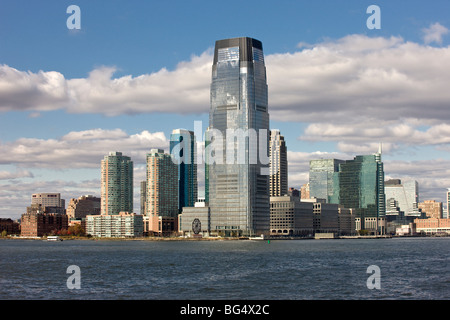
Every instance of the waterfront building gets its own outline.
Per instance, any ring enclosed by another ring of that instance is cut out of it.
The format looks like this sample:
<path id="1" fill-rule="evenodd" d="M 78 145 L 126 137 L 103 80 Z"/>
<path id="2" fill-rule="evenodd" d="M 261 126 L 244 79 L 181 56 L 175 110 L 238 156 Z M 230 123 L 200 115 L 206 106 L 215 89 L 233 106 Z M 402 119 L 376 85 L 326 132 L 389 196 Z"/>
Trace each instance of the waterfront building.
<path id="1" fill-rule="evenodd" d="M 91 195 L 85 195 L 76 199 L 72 198 L 67 206 L 66 213 L 69 219 L 82 219 L 89 215 L 99 215 L 101 210 L 101 198 L 96 197 Z"/>
<path id="2" fill-rule="evenodd" d="M 437 219 L 443 218 L 443 204 L 442 202 L 438 202 L 434 200 L 426 200 L 422 202 L 418 204 L 418 206 L 422 213 L 425 213 L 426 217 L 433 218 L 439 218 Z"/>
<path id="3" fill-rule="evenodd" d="M 340 205 L 338 207 L 338 223 L 339 235 L 345 235 L 345 236 L 349 235 L 351 236 L 356 234 L 356 223 L 355 210 L 351 208 L 346 208 Z"/>
<path id="4" fill-rule="evenodd" d="M 340 204 L 347 208 L 355 208 L 357 228 L 369 230 L 374 233 L 385 234 L 385 214 L 386 206 L 384 186 L 384 174 L 383 163 L 381 160 L 381 146 L 379 151 L 372 155 L 361 155 L 357 156 L 352 160 L 347 160 L 343 163 L 339 163 L 339 172 L 335 172 L 333 176 L 333 194 L 329 197 L 330 203 Z"/>
<path id="5" fill-rule="evenodd" d="M 211 212 L 209 206 L 207 206 L 205 202 L 196 202 L 194 207 L 184 207 L 181 214 L 178 217 L 179 232 L 184 236 L 189 237 L 209 237 L 211 232 L 211 218 L 210 214 Z"/>
<path id="6" fill-rule="evenodd" d="M 60 207 L 64 209 L 65 209 L 65 200 L 61 198 L 61 194 L 59 193 L 33 193 L 31 197 L 31 204 L 40 204 L 44 207 Z"/>
<path id="7" fill-rule="evenodd" d="M 304 237 L 313 235 L 314 231 L 313 224 L 314 220 L 313 211 L 313 203 L 300 201 L 299 197 L 284 195 L 285 196 L 270 197 L 270 236 L 297 236 Z"/>
<path id="8" fill-rule="evenodd" d="M 63 229 L 67 229 L 68 225 L 68 218 L 64 211 L 64 209 L 60 207 L 49 207 L 51 206 L 44 207 L 42 204 L 36 203 L 28 207 L 26 213 L 22 214 L 21 219 L 21 236 L 26 237 L 41 237 Z"/>
<path id="9" fill-rule="evenodd" d="M 115 215 L 121 212 L 133 212 L 133 162 L 128 156 L 124 156 L 121 152 L 110 152 L 101 162 L 101 215 Z"/>
<path id="10" fill-rule="evenodd" d="M 143 236 L 143 216 L 134 213 L 120 212 L 119 214 L 111 215 L 88 215 L 86 218 L 86 233 L 95 237 L 103 237 L 112 238 L 117 237 L 121 238 L 126 237 L 139 237 Z"/>
<path id="11" fill-rule="evenodd" d="M 426 219 L 415 219 L 414 221 L 417 233 L 420 234 L 422 233 L 430 235 L 450 235 L 450 219 L 446 218 L 445 219 L 437 218 L 430 218 Z"/>
<path id="12" fill-rule="evenodd" d="M 170 153 L 173 157 L 173 159 L 177 165 L 178 175 L 177 173 L 178 185 L 178 200 L 179 202 L 178 207 L 180 213 L 183 207 L 193 207 L 197 200 L 198 194 L 196 154 L 196 138 L 193 131 L 189 131 L 184 129 L 174 129 L 170 136 Z"/>
<path id="13" fill-rule="evenodd" d="M 288 171 L 287 152 L 286 143 L 283 136 L 281 135 L 279 130 L 271 130 L 270 133 L 269 149 L 270 161 L 270 196 L 273 197 L 278 196 L 282 196 L 288 194 Z"/>
<path id="14" fill-rule="evenodd" d="M 339 165 L 346 162 L 345 161 L 336 159 L 321 159 L 317 160 L 310 160 L 309 181 L 309 197 L 312 198 L 324 199 L 329 202 L 329 198 L 333 195 L 334 191 L 333 178 L 335 173 L 339 171 Z"/>
<path id="15" fill-rule="evenodd" d="M 255 39 L 244 37 L 216 41 L 214 55 L 210 96 L 210 112 L 209 127 L 205 134 L 206 170 L 206 198 L 211 211 L 211 229 L 224 236 L 251 236 L 269 233 L 270 220 L 269 197 L 269 156 L 268 152 L 269 132 L 268 93 L 262 43 Z"/>
<path id="16" fill-rule="evenodd" d="M 9 218 L 0 218 L 0 234 L 4 231 L 6 231 L 6 234 L 10 235 L 11 234 L 19 234 L 20 232 L 20 223 Z"/>
<path id="17" fill-rule="evenodd" d="M 308 199 L 302 200 L 302 202 L 308 202 L 313 204 L 313 228 L 314 234 L 323 233 L 331 233 L 335 235 L 339 234 L 339 205 L 327 203 L 325 199 L 312 198 Z"/>

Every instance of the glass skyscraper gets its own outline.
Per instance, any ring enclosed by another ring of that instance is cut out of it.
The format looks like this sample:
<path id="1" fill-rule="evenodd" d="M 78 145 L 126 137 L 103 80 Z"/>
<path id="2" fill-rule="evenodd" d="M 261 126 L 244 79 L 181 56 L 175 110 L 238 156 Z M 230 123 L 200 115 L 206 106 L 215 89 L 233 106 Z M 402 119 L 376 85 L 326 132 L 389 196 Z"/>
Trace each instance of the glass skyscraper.
<path id="1" fill-rule="evenodd" d="M 328 202 L 330 202 L 330 197 L 334 194 L 333 183 L 333 177 L 335 173 L 339 171 L 339 164 L 343 163 L 346 161 L 335 159 L 320 159 L 316 160 L 310 160 L 309 181 L 309 185 L 310 197 L 313 198 L 323 199 Z"/>
<path id="2" fill-rule="evenodd" d="M 196 143 L 196 139 L 194 132 L 183 129 L 174 129 L 170 137 L 170 153 L 178 167 L 178 191 L 179 211 L 180 213 L 183 207 L 193 207 L 197 200 L 198 192 L 197 185 Z"/>
<path id="3" fill-rule="evenodd" d="M 120 152 L 110 152 L 101 162 L 101 215 L 116 215 L 122 212 L 127 212 L 132 213 L 134 209 L 133 208 L 133 163 L 129 157 L 124 155 Z"/>
<path id="4" fill-rule="evenodd" d="M 226 236 L 269 234 L 270 224 L 269 191 L 269 156 L 268 152 L 269 136 L 268 92 L 262 43 L 255 39 L 244 37 L 216 41 L 213 65 L 210 98 L 210 112 L 209 127 L 205 135 L 206 157 L 206 187 L 205 194 L 211 210 L 211 229 Z"/>
<path id="5" fill-rule="evenodd" d="M 343 163 L 339 164 L 339 172 L 334 173 L 333 180 L 333 187 L 334 191 L 330 198 L 330 202 L 340 204 L 348 208 L 354 208 L 356 212 L 356 217 L 361 219 L 361 229 L 367 229 L 382 232 L 379 223 L 379 219 L 385 217 L 386 206 L 384 186 L 384 172 L 383 163 L 381 160 L 381 149 L 378 153 L 371 155 L 363 155 L 357 156 L 352 160 L 348 160 Z"/>

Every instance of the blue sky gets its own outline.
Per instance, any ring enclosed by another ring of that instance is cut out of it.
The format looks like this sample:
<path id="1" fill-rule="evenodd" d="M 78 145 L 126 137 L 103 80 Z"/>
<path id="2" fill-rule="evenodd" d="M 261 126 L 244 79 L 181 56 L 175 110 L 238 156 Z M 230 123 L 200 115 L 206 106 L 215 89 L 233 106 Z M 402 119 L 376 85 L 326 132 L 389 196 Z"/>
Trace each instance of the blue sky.
<path id="1" fill-rule="evenodd" d="M 450 100 L 445 85 L 450 78 L 441 70 L 449 70 L 450 5 L 448 1 L 183 1 L 20 1 L 0 0 L 0 150 L 3 156 L 0 162 L 0 217 L 21 217 L 33 192 L 61 192 L 67 200 L 87 193 L 99 195 L 100 161 L 107 148 L 116 148 L 135 159 L 135 187 L 143 176 L 143 160 L 150 147 L 166 147 L 170 132 L 175 128 L 193 128 L 194 121 L 202 120 L 204 129 L 208 124 L 209 84 L 212 49 L 216 40 L 241 36 L 255 37 L 263 42 L 269 85 L 271 128 L 278 128 L 285 136 L 289 150 L 290 186 L 298 187 L 307 181 L 308 160 L 322 157 L 352 158 L 356 154 L 373 153 L 383 142 L 386 177 L 418 180 L 422 198 L 443 201 L 446 188 L 450 186 L 450 130 L 447 113 Z M 81 30 L 68 30 L 66 8 L 73 3 L 81 8 Z M 381 30 L 369 30 L 366 25 L 368 5 L 377 4 L 381 10 Z M 135 209 L 140 207 L 136 197 Z"/>

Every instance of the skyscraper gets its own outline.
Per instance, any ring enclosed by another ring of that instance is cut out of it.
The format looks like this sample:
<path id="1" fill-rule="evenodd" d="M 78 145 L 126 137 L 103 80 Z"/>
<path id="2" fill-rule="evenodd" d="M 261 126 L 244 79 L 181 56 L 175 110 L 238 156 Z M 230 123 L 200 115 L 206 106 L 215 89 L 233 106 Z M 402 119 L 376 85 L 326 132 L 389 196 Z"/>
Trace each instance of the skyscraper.
<path id="1" fill-rule="evenodd" d="M 120 152 L 110 152 L 101 162 L 101 215 L 115 215 L 121 212 L 133 213 L 133 163 L 129 157 L 124 155 Z"/>
<path id="2" fill-rule="evenodd" d="M 194 132 L 183 129 L 174 129 L 170 137 L 170 154 L 172 155 L 174 160 L 177 165 L 178 173 L 178 199 L 179 203 L 178 208 L 180 213 L 183 207 L 193 207 L 197 199 L 198 194 L 197 183 L 196 145 L 196 140 Z"/>
<path id="3" fill-rule="evenodd" d="M 310 197 L 315 198 L 323 199 L 329 203 L 330 199 L 334 192 L 333 187 L 333 179 L 334 173 L 339 172 L 339 164 L 343 163 L 346 161 L 335 159 L 319 159 L 317 160 L 311 160 L 310 163 L 309 177 Z"/>
<path id="4" fill-rule="evenodd" d="M 450 217 L 450 188 L 448 188 L 447 191 L 447 214 L 446 218 L 449 219 Z"/>
<path id="5" fill-rule="evenodd" d="M 396 202 L 399 210 L 403 212 L 405 216 L 414 216 L 419 217 L 420 213 L 418 208 L 419 198 L 419 191 L 418 182 L 414 180 L 408 180 L 402 181 L 398 179 L 392 179 L 385 182 L 386 206 L 391 203 L 393 198 Z"/>
<path id="6" fill-rule="evenodd" d="M 255 39 L 244 37 L 216 41 L 213 65 L 210 98 L 210 112 L 209 127 L 205 135 L 206 169 L 206 184 L 208 189 L 205 193 L 211 209 L 211 229 L 226 236 L 237 235 L 251 235 L 268 234 L 270 223 L 268 166 L 269 162 L 268 147 L 269 116 L 268 111 L 268 93 L 262 43 Z"/>
<path id="7" fill-rule="evenodd" d="M 348 208 L 354 208 L 356 212 L 356 217 L 360 219 L 360 228 L 374 231 L 384 233 L 384 227 L 380 225 L 380 221 L 384 221 L 386 206 L 384 186 L 384 172 L 383 163 L 381 160 L 381 149 L 373 155 L 363 155 L 357 156 L 352 160 L 348 160 L 343 163 L 339 164 L 339 172 L 334 173 L 333 182 L 333 187 L 334 191 L 332 196 L 330 196 L 330 202 L 340 204 Z"/>
<path id="8" fill-rule="evenodd" d="M 287 151 L 286 144 L 283 136 L 281 135 L 279 130 L 271 130 L 270 133 L 269 149 L 270 159 L 270 197 L 279 196 L 283 196 L 288 194 L 288 172 Z"/>
<path id="9" fill-rule="evenodd" d="M 177 165 L 175 164 L 171 155 L 164 153 L 164 150 L 160 149 L 151 149 L 150 153 L 147 156 L 147 182 L 146 186 L 147 190 L 146 195 L 146 216 L 153 216 L 176 217 L 178 213 L 178 184 Z"/>

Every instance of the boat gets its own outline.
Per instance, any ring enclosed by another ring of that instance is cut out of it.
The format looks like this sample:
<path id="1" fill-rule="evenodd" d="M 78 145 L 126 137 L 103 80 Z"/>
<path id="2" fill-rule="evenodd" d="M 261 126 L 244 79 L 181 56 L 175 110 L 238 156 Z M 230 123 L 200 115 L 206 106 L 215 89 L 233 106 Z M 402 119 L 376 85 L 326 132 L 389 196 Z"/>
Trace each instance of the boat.
<path id="1" fill-rule="evenodd" d="M 58 236 L 48 236 L 47 239 L 47 241 L 63 241 L 63 239 L 62 239 Z"/>

